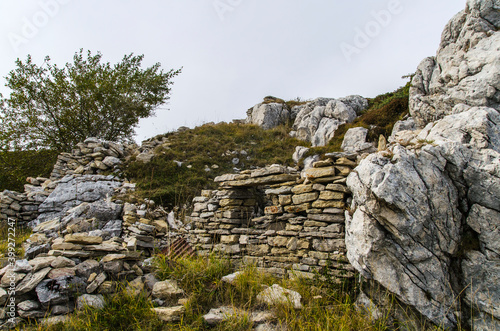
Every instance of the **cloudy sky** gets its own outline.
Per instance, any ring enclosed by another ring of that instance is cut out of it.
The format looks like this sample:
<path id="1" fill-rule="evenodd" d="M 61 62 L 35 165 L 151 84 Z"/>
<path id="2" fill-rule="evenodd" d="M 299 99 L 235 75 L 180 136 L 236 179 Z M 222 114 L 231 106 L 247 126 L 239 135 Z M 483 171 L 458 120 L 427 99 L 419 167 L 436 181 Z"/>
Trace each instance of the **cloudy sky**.
<path id="1" fill-rule="evenodd" d="M 401 76 L 412 73 L 423 58 L 435 54 L 443 28 L 450 18 L 465 7 L 465 0 L 354 0 L 105 0 L 0 0 L 0 93 L 8 94 L 4 77 L 13 69 L 16 58 L 24 59 L 30 53 L 36 63 L 41 64 L 45 55 L 49 55 L 54 63 L 63 64 L 71 60 L 74 53 L 81 48 L 101 52 L 106 61 L 118 62 L 126 53 L 145 54 L 144 66 L 159 62 L 165 70 L 183 67 L 182 75 L 176 77 L 169 103 L 157 110 L 157 117 L 142 120 L 137 131 L 137 141 L 184 126 L 192 127 L 208 122 L 228 121 L 245 117 L 247 109 L 269 95 L 287 99 L 312 99 L 318 97 L 339 97 L 355 94 L 371 97 L 394 90 L 405 83 Z"/>

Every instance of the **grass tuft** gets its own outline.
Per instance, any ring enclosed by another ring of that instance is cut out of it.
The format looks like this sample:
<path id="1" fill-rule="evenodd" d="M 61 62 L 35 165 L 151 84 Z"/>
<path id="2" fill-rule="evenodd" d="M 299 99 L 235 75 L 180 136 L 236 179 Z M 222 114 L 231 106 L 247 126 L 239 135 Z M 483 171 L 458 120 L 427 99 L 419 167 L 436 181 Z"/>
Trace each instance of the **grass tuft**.
<path id="1" fill-rule="evenodd" d="M 37 330 L 56 331 L 69 331 L 86 330 L 90 331 L 113 330 L 123 330 L 127 331 L 144 330 L 165 330 L 168 324 L 158 319 L 153 309 L 152 303 L 143 291 L 138 295 L 134 295 L 123 289 L 117 293 L 106 298 L 106 304 L 104 308 L 100 309 L 88 306 L 81 310 L 73 314 L 68 322 L 48 327 L 39 326 Z"/>
<path id="2" fill-rule="evenodd" d="M 32 229 L 28 227 L 21 227 L 15 226 L 15 254 L 18 259 L 23 258 L 24 252 L 23 243 L 30 237 L 32 233 Z M 12 238 L 12 229 L 9 234 L 9 226 L 7 220 L 2 220 L 0 223 L 0 238 L 5 238 L 0 243 L 0 258 L 5 258 L 8 254 L 8 248 L 9 242 L 6 238 Z"/>

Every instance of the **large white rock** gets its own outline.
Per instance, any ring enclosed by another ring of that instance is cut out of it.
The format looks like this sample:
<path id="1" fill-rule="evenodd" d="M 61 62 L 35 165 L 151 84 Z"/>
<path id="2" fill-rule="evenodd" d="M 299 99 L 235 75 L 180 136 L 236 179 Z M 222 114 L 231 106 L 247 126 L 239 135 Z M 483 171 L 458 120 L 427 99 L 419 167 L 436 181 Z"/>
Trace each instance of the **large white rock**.
<path id="1" fill-rule="evenodd" d="M 466 301 L 484 317 L 491 330 L 499 327 L 500 288 L 498 284 L 498 268 L 500 258 L 498 254 L 500 190 L 500 114 L 493 108 L 475 107 L 461 113 L 447 116 L 441 120 L 430 124 L 419 134 L 419 141 L 428 141 L 421 149 L 409 150 L 399 145 L 392 146 L 390 158 L 385 152 L 369 155 L 349 176 L 346 183 L 352 192 L 356 209 L 354 215 L 346 220 L 346 243 L 349 261 L 366 278 L 373 279 L 394 294 L 404 303 L 411 306 L 436 324 L 443 324 L 447 327 L 455 327 L 460 309 L 455 300 L 466 287 Z M 473 230 L 479 242 L 479 250 L 464 247 L 465 220 Z M 462 261 L 460 249 L 466 249 L 466 258 Z"/>
<path id="2" fill-rule="evenodd" d="M 500 109 L 500 50 L 498 46 L 500 42 L 500 0 L 468 0 L 466 9 L 458 14 L 448 23 L 443 32 L 440 46 L 436 56 L 424 59 L 418 67 L 412 82 L 409 104 L 410 112 L 420 127 L 453 113 L 455 105 L 462 103 L 472 106 L 485 106 Z"/>
<path id="3" fill-rule="evenodd" d="M 368 129 L 361 127 L 355 127 L 357 128 L 352 128 L 347 131 L 344 136 L 344 139 L 341 146 L 342 150 L 346 152 L 362 153 L 363 152 L 372 152 L 377 151 L 373 144 L 366 142 L 366 138 L 368 133 Z"/>
<path id="4" fill-rule="evenodd" d="M 301 146 L 297 146 L 293 155 L 292 154 L 292 158 L 296 164 L 297 163 L 298 163 L 310 149 L 307 147 Z"/>
<path id="5" fill-rule="evenodd" d="M 122 183 L 113 176 L 91 175 L 85 175 L 81 176 L 67 176 L 60 180 L 55 189 L 43 203 L 39 207 L 40 216 L 29 225 L 34 227 L 46 221 L 50 221 L 59 217 L 61 218 L 69 216 L 65 213 L 73 213 L 72 218 L 81 217 L 86 213 L 85 217 L 90 218 L 94 217 L 108 220 L 117 219 L 122 210 L 121 206 L 117 205 L 112 202 L 106 200 L 106 198 L 111 197 L 115 189 L 121 186 Z M 80 210 L 76 210 L 80 205 Z"/>
<path id="6" fill-rule="evenodd" d="M 322 98 L 318 98 L 311 102 L 297 108 L 298 113 L 293 126 L 295 132 L 295 136 L 299 139 L 311 142 L 312 146 L 323 146 L 327 144 L 330 139 L 334 136 L 335 132 L 341 124 L 352 122 L 360 113 L 368 107 L 368 101 L 360 96 L 348 96 L 348 97 L 336 99 Z"/>
<path id="7" fill-rule="evenodd" d="M 184 292 L 181 288 L 179 288 L 176 281 L 172 280 L 167 280 L 159 282 L 158 282 L 154 284 L 152 293 L 153 297 L 161 299 L 168 299 L 177 297 L 181 296 Z"/>
<path id="8" fill-rule="evenodd" d="M 301 296 L 298 292 L 290 290 L 283 288 L 277 284 L 274 284 L 258 294 L 257 297 L 257 301 L 273 306 L 273 305 L 284 304 L 288 304 L 297 309 L 302 309 Z"/>
<path id="9" fill-rule="evenodd" d="M 289 111 L 284 104 L 280 103 L 262 103 L 256 105 L 247 112 L 247 117 L 246 122 L 250 124 L 255 124 L 260 126 L 266 129 L 270 129 L 286 123 L 291 119 Z"/>

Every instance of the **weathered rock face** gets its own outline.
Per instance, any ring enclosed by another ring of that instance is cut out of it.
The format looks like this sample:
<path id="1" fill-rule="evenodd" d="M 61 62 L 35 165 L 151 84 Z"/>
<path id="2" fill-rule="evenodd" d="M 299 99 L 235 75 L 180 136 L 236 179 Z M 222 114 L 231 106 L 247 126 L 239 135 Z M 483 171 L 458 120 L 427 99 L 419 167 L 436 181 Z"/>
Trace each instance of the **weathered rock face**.
<path id="1" fill-rule="evenodd" d="M 313 146 L 325 146 L 333 136 L 338 127 L 342 124 L 352 122 L 359 114 L 362 111 L 368 107 L 368 100 L 359 96 L 350 96 L 343 98 L 335 99 L 319 98 L 302 106 L 293 107 L 298 113 L 293 126 L 294 131 L 291 133 L 299 139 L 311 142 Z"/>
<path id="2" fill-rule="evenodd" d="M 72 208 L 80 205 L 85 202 L 90 203 L 98 202 L 92 206 L 92 210 L 91 214 L 96 214 L 88 218 L 96 216 L 103 219 L 116 219 L 117 214 L 122 211 L 118 208 L 110 208 L 110 206 L 100 206 L 106 203 L 105 199 L 111 197 L 115 190 L 123 184 L 113 176 L 91 175 L 73 176 L 67 176 L 60 180 L 56 188 L 43 203 L 39 206 L 38 210 L 40 214 L 36 221 L 30 225 L 35 226 L 44 221 L 63 216 L 66 212 Z M 107 215 L 114 209 L 113 215 Z"/>
<path id="3" fill-rule="evenodd" d="M 423 127 L 430 122 L 440 119 L 447 115 L 455 113 L 454 107 L 461 103 L 471 106 L 485 106 L 500 109 L 500 50 L 498 46 L 500 42 L 500 0 L 468 0 L 466 9 L 455 16 L 444 29 L 440 46 L 436 56 L 427 58 L 421 62 L 414 77 L 410 91 L 410 112 L 419 126 Z"/>
<path id="4" fill-rule="evenodd" d="M 461 291 L 466 288 L 466 301 L 484 317 L 493 329 L 499 326 L 500 289 L 498 285 L 498 266 L 500 259 L 498 252 L 500 189 L 500 115 L 495 109 L 475 107 L 459 114 L 450 115 L 435 123 L 431 123 L 416 137 L 418 141 L 428 141 L 422 146 L 392 146 L 389 153 L 372 154 L 363 161 L 348 178 L 347 184 L 353 193 L 356 210 L 353 216 L 346 221 L 346 245 L 350 262 L 364 277 L 375 280 L 399 298 L 404 303 L 411 306 L 436 324 L 444 323 L 448 327 L 454 326 L 460 311 L 455 302 Z M 463 242 L 466 235 L 480 244 L 471 249 Z"/>
<path id="5" fill-rule="evenodd" d="M 250 109 L 247 113 L 247 117 L 246 122 L 250 124 L 255 124 L 260 126 L 266 129 L 270 129 L 286 123 L 287 121 L 291 120 L 291 114 L 284 104 L 280 103 L 260 103 Z"/>
<path id="6" fill-rule="evenodd" d="M 357 153 L 369 152 L 373 152 L 377 149 L 370 143 L 366 142 L 366 138 L 368 133 L 368 129 L 361 127 L 352 128 L 347 131 L 344 138 L 341 148 L 346 152 Z"/>

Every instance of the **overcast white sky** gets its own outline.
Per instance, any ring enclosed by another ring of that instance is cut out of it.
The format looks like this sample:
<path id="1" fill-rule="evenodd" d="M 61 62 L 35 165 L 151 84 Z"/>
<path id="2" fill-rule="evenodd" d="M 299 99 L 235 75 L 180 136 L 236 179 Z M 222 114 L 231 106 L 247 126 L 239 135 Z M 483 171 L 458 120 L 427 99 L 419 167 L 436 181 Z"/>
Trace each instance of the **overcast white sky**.
<path id="1" fill-rule="evenodd" d="M 118 62 L 126 53 L 145 54 L 144 66 L 159 62 L 165 70 L 183 67 L 183 73 L 175 79 L 169 104 L 158 109 L 156 117 L 142 120 L 137 131 L 137 141 L 184 126 L 192 127 L 208 122 L 228 121 L 246 117 L 246 110 L 261 101 L 264 96 L 271 95 L 286 99 L 326 97 L 339 97 L 355 94 L 371 97 L 394 90 L 405 83 L 400 76 L 413 72 L 424 57 L 434 55 L 437 49 L 442 31 L 448 20 L 465 7 L 465 0 L 265 0 L 4 0 L 0 0 L 0 93 L 8 94 L 4 78 L 14 67 L 16 58 L 24 59 L 30 53 L 36 63 L 41 64 L 45 55 L 49 55 L 54 63 L 63 64 L 71 60 L 74 53 L 81 48 L 102 52 L 105 61 Z"/>

